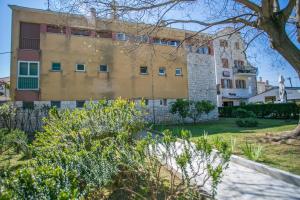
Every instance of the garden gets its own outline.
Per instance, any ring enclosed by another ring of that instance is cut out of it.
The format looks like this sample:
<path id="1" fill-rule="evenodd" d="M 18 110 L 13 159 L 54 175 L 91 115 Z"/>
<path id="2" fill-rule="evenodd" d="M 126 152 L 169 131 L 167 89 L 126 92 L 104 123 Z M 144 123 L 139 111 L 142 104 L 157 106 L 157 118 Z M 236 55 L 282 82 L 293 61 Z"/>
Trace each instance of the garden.
<path id="1" fill-rule="evenodd" d="M 205 122 L 192 123 L 185 123 L 184 119 L 189 117 L 191 110 L 188 105 L 188 100 L 185 104 L 181 100 L 172 105 L 172 111 L 183 117 L 182 124 L 170 125 L 154 125 L 154 129 L 158 131 L 166 129 L 171 130 L 174 134 L 178 134 L 182 130 L 189 130 L 192 135 L 192 140 L 195 140 L 204 135 L 208 135 L 209 140 L 216 142 L 220 140 L 225 141 L 229 144 L 233 154 L 239 155 L 248 159 L 263 163 L 274 167 L 300 175 L 300 138 L 293 138 L 285 140 L 273 140 L 281 137 L 282 133 L 295 129 L 298 124 L 298 117 L 299 109 L 298 105 L 294 103 L 278 104 L 263 104 L 243 105 L 239 107 L 227 107 L 219 108 L 219 112 L 222 117 L 218 120 Z M 200 110 L 197 113 L 206 114 Z M 193 109 L 192 113 L 196 113 Z"/>
<path id="2" fill-rule="evenodd" d="M 103 100 L 97 103 L 87 103 L 83 109 L 65 110 L 59 110 L 52 108 L 48 110 L 48 115 L 43 118 L 42 129 L 34 133 L 28 139 L 28 134 L 18 129 L 16 125 L 17 109 L 14 105 L 9 103 L 1 106 L 0 111 L 1 121 L 6 123 L 1 131 L 0 152 L 0 199 L 149 199 L 196 199 L 213 198 L 216 193 L 216 187 L 220 182 L 224 170 L 228 165 L 231 152 L 228 144 L 221 140 L 216 143 L 203 136 L 196 140 L 191 141 L 191 135 L 189 131 L 182 130 L 179 134 L 174 134 L 168 130 L 163 130 L 161 136 L 155 136 L 150 133 L 140 139 L 139 134 L 149 126 L 144 120 L 145 111 L 143 102 L 139 105 L 127 100 L 118 99 L 113 102 Z M 198 177 L 202 177 L 202 182 L 197 185 L 192 181 Z M 177 138 L 181 139 L 181 152 L 178 151 Z M 170 169 L 170 162 L 176 163 L 177 168 Z M 198 165 L 190 165 L 196 157 Z M 203 189 L 204 184 L 209 186 L 209 191 Z"/>

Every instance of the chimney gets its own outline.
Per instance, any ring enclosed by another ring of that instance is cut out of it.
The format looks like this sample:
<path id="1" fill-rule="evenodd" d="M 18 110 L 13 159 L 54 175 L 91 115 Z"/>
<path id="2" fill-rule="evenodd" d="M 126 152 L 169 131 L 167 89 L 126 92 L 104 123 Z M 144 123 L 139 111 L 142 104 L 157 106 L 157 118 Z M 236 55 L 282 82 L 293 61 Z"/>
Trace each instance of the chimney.
<path id="1" fill-rule="evenodd" d="M 259 81 L 262 82 L 262 77 L 259 77 Z"/>
<path id="2" fill-rule="evenodd" d="M 269 85 L 269 81 L 267 79 L 266 81 L 266 85 Z"/>

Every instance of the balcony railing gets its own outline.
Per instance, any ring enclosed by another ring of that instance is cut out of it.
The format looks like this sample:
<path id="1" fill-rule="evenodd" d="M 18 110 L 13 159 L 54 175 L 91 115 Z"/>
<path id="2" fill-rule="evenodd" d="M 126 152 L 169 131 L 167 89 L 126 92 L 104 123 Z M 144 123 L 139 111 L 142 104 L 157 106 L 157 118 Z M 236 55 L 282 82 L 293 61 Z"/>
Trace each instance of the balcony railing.
<path id="1" fill-rule="evenodd" d="M 40 49 L 40 39 L 38 38 L 27 38 L 23 37 L 22 39 L 21 37 L 20 45 L 20 49 L 38 49 L 36 50 Z"/>
<path id="2" fill-rule="evenodd" d="M 35 90 L 39 89 L 39 78 L 37 77 L 18 77 L 18 89 L 25 90 Z"/>
<path id="3" fill-rule="evenodd" d="M 256 74 L 257 72 L 257 68 L 250 66 L 235 66 L 234 68 L 233 66 L 233 71 L 234 73 L 249 74 Z"/>

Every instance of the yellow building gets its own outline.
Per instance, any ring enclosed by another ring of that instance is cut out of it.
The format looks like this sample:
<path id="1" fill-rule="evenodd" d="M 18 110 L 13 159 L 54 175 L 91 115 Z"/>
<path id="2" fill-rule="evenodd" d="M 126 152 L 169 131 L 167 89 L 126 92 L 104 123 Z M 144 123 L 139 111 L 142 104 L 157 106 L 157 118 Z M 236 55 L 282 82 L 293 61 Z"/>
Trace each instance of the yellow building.
<path id="1" fill-rule="evenodd" d="M 218 80 L 216 76 L 220 58 L 215 57 L 220 54 L 213 48 L 214 42 L 210 41 L 212 36 L 207 34 L 199 34 L 193 40 L 188 39 L 194 32 L 170 28 L 153 29 L 151 25 L 125 22 L 113 19 L 98 19 L 93 9 L 90 16 L 74 15 L 46 10 L 28 8 L 12 5 L 12 44 L 11 48 L 13 53 L 11 59 L 11 98 L 17 103 L 24 106 L 39 105 L 53 105 L 64 108 L 81 107 L 87 100 L 112 99 L 119 97 L 135 100 L 145 99 L 150 111 L 158 121 L 165 121 L 170 120 L 169 109 L 170 102 L 179 98 L 195 100 L 210 100 L 217 106 L 217 88 Z M 217 118 L 216 110 L 206 118 Z"/>

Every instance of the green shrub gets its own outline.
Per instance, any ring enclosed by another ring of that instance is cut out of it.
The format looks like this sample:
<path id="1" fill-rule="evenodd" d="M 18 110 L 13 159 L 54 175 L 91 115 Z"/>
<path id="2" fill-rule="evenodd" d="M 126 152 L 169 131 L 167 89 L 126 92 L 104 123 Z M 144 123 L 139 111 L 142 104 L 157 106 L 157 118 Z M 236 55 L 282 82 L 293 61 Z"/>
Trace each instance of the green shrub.
<path id="1" fill-rule="evenodd" d="M 189 114 L 189 110 L 190 102 L 188 100 L 180 99 L 176 99 L 176 101 L 171 104 L 170 113 L 174 114 L 178 114 L 181 118 L 183 123 L 186 116 L 187 118 Z"/>
<path id="2" fill-rule="evenodd" d="M 258 121 L 254 118 L 240 118 L 242 119 L 238 119 L 237 118 L 236 123 L 239 127 L 257 127 L 258 123 Z"/>
<path id="3" fill-rule="evenodd" d="M 66 171 L 59 167 L 43 166 L 39 166 L 34 168 L 25 168 L 19 170 L 4 183 L 5 190 L 3 192 L 0 197 L 0 199 L 51 199 L 79 199 L 80 195 L 79 184 L 76 173 L 70 171 Z"/>
<path id="4" fill-rule="evenodd" d="M 237 118 L 256 118 L 256 116 L 254 112 L 246 110 L 246 109 L 241 108 L 237 108 L 237 109 L 233 111 L 233 116 L 235 116 Z"/>
<path id="5" fill-rule="evenodd" d="M 30 152 L 28 145 L 28 141 L 27 136 L 24 132 L 17 129 L 13 130 L 4 129 L 0 129 L 0 154 L 5 151 L 12 149 L 17 153 L 23 152 L 26 156 L 30 154 L 29 152 Z"/>
<path id="6" fill-rule="evenodd" d="M 256 161 L 261 159 L 263 155 L 263 149 L 261 145 L 251 144 L 247 142 L 249 141 L 246 141 L 244 145 L 241 146 L 241 148 L 243 155 L 245 155 L 248 159 Z"/>
<path id="7" fill-rule="evenodd" d="M 144 138 L 136 140 L 134 136 L 143 130 L 145 125 L 143 112 L 137 109 L 134 103 L 119 99 L 113 102 L 102 101 L 96 104 L 89 104 L 84 109 L 65 110 L 59 111 L 53 108 L 45 120 L 44 132 L 39 133 L 32 145 L 33 157 L 29 165 L 13 173 L 0 184 L 1 193 L 0 199 L 67 199 L 90 198 L 95 194 L 95 198 L 106 199 L 146 199 L 150 196 L 156 199 L 166 198 L 183 199 L 199 199 L 202 194 L 198 187 L 193 184 L 192 179 L 205 175 L 202 184 L 211 184 L 212 194 L 215 195 L 216 188 L 222 176 L 223 170 L 227 167 L 230 156 L 230 146 L 220 140 L 216 144 L 212 143 L 204 136 L 197 141 L 194 145 L 191 141 L 191 134 L 187 131 L 181 131 L 180 136 L 182 142 L 180 146 L 176 145 L 177 138 L 168 130 L 164 131 L 162 136 L 154 137 L 150 133 Z M 170 158 L 174 159 L 182 174 L 181 180 L 171 171 L 166 170 L 170 164 Z M 218 148 L 218 156 L 213 156 L 212 148 Z M 198 158 L 199 165 L 192 165 L 193 160 Z M 179 147 L 183 151 L 178 151 Z M 163 169 L 165 173 L 161 173 Z"/>
<path id="8" fill-rule="evenodd" d="M 284 119 L 298 119 L 300 110 L 298 105 L 295 103 L 284 103 L 276 104 L 273 103 L 269 104 L 250 104 L 240 107 L 241 106 L 225 107 L 220 107 L 219 109 L 219 113 L 221 117 L 236 117 L 234 111 L 240 108 L 250 111 L 254 112 L 255 115 L 259 118 L 263 118 Z"/>

